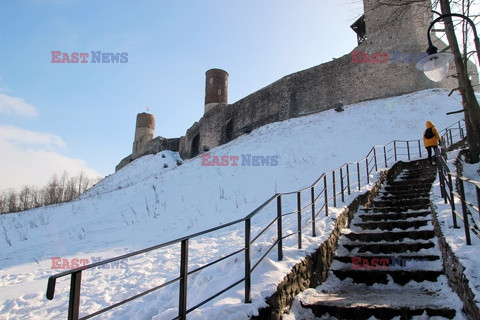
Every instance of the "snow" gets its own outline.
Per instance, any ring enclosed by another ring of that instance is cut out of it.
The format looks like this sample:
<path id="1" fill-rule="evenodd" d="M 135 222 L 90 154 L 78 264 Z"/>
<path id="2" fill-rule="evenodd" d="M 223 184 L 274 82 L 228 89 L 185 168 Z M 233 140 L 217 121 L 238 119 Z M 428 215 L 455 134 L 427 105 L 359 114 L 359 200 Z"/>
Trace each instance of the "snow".
<path id="1" fill-rule="evenodd" d="M 104 180 L 72 202 L 18 213 L 0 215 L 0 319 L 65 319 L 68 302 L 69 277 L 58 279 L 54 300 L 47 300 L 45 294 L 48 277 L 64 270 L 52 269 L 52 258 L 57 257 L 71 263 L 73 259 L 103 260 L 159 244 L 242 219 L 275 193 L 292 191 L 308 186 L 324 172 L 337 168 L 347 162 L 362 159 L 374 145 L 385 144 L 393 140 L 420 139 L 428 119 L 440 130 L 461 119 L 461 114 L 446 116 L 446 112 L 458 110 L 462 99 L 455 94 L 448 98 L 448 91 L 433 89 L 393 98 L 365 102 L 344 107 L 344 112 L 330 111 L 267 125 L 226 144 L 208 151 L 211 156 L 278 156 L 278 166 L 202 166 L 201 156 L 178 163 L 180 158 L 177 153 L 166 151 L 140 158 Z M 272 294 L 293 265 L 312 252 L 329 236 L 335 219 L 342 210 L 360 191 L 355 190 L 344 202 L 337 202 L 338 208 L 330 208 L 328 217 L 319 217 L 316 226 L 317 237 L 311 237 L 310 226 L 306 227 L 303 237 L 303 249 L 297 249 L 297 239 L 295 235 L 284 240 L 284 259 L 278 262 L 274 248 L 252 273 L 252 304 L 244 304 L 243 282 L 189 314 L 189 319 L 247 319 L 265 305 L 264 298 Z M 89 269 L 82 273 L 81 317 L 179 276 L 180 245 L 173 245 L 128 259 L 107 269 Z M 178 284 L 173 284 L 97 317 L 101 319 L 170 319 L 177 316 L 178 298 Z M 188 308 L 243 277 L 244 257 L 238 254 L 188 277 Z M 244 224 L 237 224 L 189 241 L 189 271 L 244 247 Z M 271 228 L 252 245 L 252 266 L 264 254 L 274 240 L 276 230 Z M 276 215 L 276 206 L 271 204 L 252 220 L 252 237 Z M 462 235 L 448 234 L 465 261 L 474 264 L 474 246 L 467 248 L 462 243 Z M 294 216 L 285 220 L 284 234 L 297 232 Z M 284 213 L 295 209 L 295 194 L 285 199 Z M 480 274 L 470 269 L 470 279 L 478 279 Z M 362 194 L 373 185 L 362 187 Z"/>

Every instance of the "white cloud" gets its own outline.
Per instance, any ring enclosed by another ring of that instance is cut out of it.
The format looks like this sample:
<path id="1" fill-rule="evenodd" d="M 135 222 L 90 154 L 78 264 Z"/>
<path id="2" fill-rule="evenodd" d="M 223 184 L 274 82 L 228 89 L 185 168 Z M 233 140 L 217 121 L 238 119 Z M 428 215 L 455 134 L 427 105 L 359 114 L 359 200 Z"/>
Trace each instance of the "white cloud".
<path id="1" fill-rule="evenodd" d="M 0 189 L 16 188 L 20 188 L 24 185 L 34 185 L 38 187 L 43 187 L 48 181 L 53 174 L 62 174 L 63 171 L 67 171 L 71 175 L 78 175 L 81 170 L 91 177 L 103 176 L 94 170 L 89 168 L 84 160 L 76 158 L 71 158 L 61 154 L 56 148 L 65 146 L 65 142 L 58 136 L 48 133 L 30 131 L 12 126 L 0 126 L 0 148 L 2 155 L 0 158 Z"/>
<path id="2" fill-rule="evenodd" d="M 3 113 L 10 115 L 15 114 L 15 115 L 33 117 L 37 116 L 38 113 L 36 108 L 32 105 L 28 103 L 23 99 L 18 97 L 13 97 L 0 93 L 0 114 Z"/>
<path id="3" fill-rule="evenodd" d="M 31 131 L 8 125 L 0 125 L 0 140 L 8 141 L 11 143 L 21 143 L 27 145 L 39 145 L 45 147 L 63 147 L 66 145 L 62 138 L 54 134 Z"/>

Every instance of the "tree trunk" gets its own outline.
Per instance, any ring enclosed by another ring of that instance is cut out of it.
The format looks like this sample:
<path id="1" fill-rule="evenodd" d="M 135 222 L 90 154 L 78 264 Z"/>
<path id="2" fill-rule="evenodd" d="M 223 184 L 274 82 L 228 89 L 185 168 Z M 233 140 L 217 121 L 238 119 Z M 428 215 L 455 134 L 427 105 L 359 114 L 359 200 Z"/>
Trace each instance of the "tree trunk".
<path id="1" fill-rule="evenodd" d="M 480 152 L 480 108 L 473 89 L 470 79 L 469 80 L 467 69 L 460 52 L 451 17 L 444 18 L 447 38 L 451 49 L 454 56 L 454 60 L 458 76 L 459 85 L 461 89 L 460 92 L 462 94 L 467 132 L 467 140 L 469 148 L 470 162 L 475 163 L 479 162 Z M 449 0 L 440 0 L 442 14 L 450 14 L 451 12 Z"/>

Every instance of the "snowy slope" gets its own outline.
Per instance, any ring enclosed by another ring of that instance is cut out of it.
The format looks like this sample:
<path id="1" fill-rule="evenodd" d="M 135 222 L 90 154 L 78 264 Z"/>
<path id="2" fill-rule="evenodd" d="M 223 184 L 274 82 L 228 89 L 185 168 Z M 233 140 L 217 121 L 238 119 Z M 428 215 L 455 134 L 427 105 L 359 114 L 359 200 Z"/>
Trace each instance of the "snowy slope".
<path id="1" fill-rule="evenodd" d="M 19 213 L 0 216 L 0 319 L 7 319 L 28 317 L 32 319 L 63 318 L 68 300 L 67 281 L 58 284 L 55 299 L 49 302 L 45 297 L 47 278 L 59 270 L 52 270 L 52 257 L 87 259 L 105 259 L 171 240 L 244 217 L 276 192 L 291 191 L 310 184 L 324 172 L 364 157 L 373 145 L 385 144 L 394 139 L 404 140 L 421 138 L 427 120 L 433 121 L 440 130 L 462 118 L 461 114 L 446 116 L 446 112 L 461 109 L 461 98 L 456 95 L 448 97 L 448 92 L 435 89 L 383 100 L 365 102 L 345 107 L 343 112 L 328 111 L 318 114 L 267 125 L 222 146 L 212 149 L 208 154 L 220 156 L 278 156 L 278 166 L 203 166 L 200 156 L 177 165 L 178 154 L 167 151 L 141 158 L 106 178 L 74 202 Z M 81 311 L 90 313 L 162 282 L 171 275 L 178 276 L 178 247 L 128 260 L 124 269 L 86 271 L 82 283 L 82 302 Z M 272 293 L 276 285 L 295 262 L 310 251 L 328 235 L 332 220 L 324 218 L 318 225 L 320 237 L 304 239 L 307 244 L 302 252 L 287 250 L 286 259 L 280 263 L 274 261 L 262 263 L 253 284 L 254 303 L 246 305 L 241 302 L 243 288 L 239 286 L 194 313 L 192 319 L 226 319 L 224 312 L 232 319 L 244 319 L 263 303 L 262 298 Z M 105 318 L 167 319 L 174 316 L 178 297 L 174 289 L 150 295 L 124 309 L 108 314 Z M 230 229 L 191 245 L 196 255 L 191 258 L 191 265 L 198 264 L 212 256 L 221 255 L 222 251 L 243 245 L 243 229 Z M 222 281 L 237 278 L 243 267 L 241 262 L 227 262 L 216 272 L 206 272 L 190 281 L 193 293 L 191 300 L 221 288 Z M 213 284 L 213 274 L 220 279 Z"/>

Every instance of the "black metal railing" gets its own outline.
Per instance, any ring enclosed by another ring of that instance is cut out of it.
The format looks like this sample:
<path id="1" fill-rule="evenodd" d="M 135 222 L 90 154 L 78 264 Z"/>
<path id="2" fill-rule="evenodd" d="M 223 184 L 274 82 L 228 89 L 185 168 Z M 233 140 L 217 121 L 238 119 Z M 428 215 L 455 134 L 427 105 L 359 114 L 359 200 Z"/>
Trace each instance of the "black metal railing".
<path id="1" fill-rule="evenodd" d="M 178 316 L 172 319 L 186 319 L 186 315 L 196 309 L 238 285 L 244 283 L 244 298 L 245 304 L 251 302 L 252 274 L 259 265 L 270 253 L 276 246 L 277 250 L 276 259 L 283 260 L 283 240 L 296 235 L 298 248 L 302 249 L 302 237 L 306 232 L 304 228 L 309 227 L 312 236 L 316 237 L 316 220 L 320 214 L 328 216 L 330 206 L 337 207 L 338 201 L 345 202 L 345 196 L 351 194 L 352 190 L 361 191 L 362 187 L 368 185 L 373 177 L 372 173 L 388 168 L 396 162 L 401 160 L 408 161 L 422 157 L 421 140 L 414 140 L 402 141 L 396 140 L 384 145 L 372 147 L 366 157 L 356 162 L 346 163 L 339 168 L 323 174 L 311 185 L 300 190 L 292 192 L 275 194 L 244 218 L 220 226 L 141 250 L 49 276 L 46 295 L 50 301 L 54 298 L 56 280 L 70 275 L 70 291 L 68 313 L 68 319 L 88 319 L 106 312 L 150 293 L 175 284 L 179 286 L 178 307 Z M 80 306 L 80 289 L 82 282 L 82 272 L 94 268 L 146 253 L 175 245 L 180 245 L 179 275 L 161 284 L 90 314 L 79 318 Z M 211 267 L 228 258 L 238 257 L 243 254 L 244 262 L 244 273 L 241 278 L 233 280 L 221 290 L 193 306 L 188 306 L 188 278 L 203 269 Z M 234 226 L 240 229 L 242 224 L 245 231 L 243 248 L 227 253 L 222 257 L 189 271 L 189 244 L 192 240 L 216 231 Z M 257 261 L 252 261 L 252 246 L 270 231 L 269 236 L 274 235 L 274 240 Z M 463 138 L 464 122 L 461 121 L 445 129 L 447 142 L 452 144 L 458 141 L 459 137 Z M 266 225 L 256 226 L 254 231 L 252 220 L 260 214 L 267 214 L 272 217 Z M 295 219 L 296 232 L 287 232 L 285 226 L 285 219 Z M 292 210 L 287 209 L 288 205 L 294 203 Z M 306 215 L 309 210 L 311 215 Z M 252 236 L 253 230 L 256 234 Z"/>
<path id="2" fill-rule="evenodd" d="M 473 232 L 480 240 L 480 182 L 459 175 L 451 171 L 447 163 L 447 156 L 445 151 L 447 147 L 453 145 L 456 137 L 451 128 L 442 135 L 442 152 L 437 152 L 438 168 L 441 191 L 441 196 L 443 197 L 445 204 L 450 204 L 454 228 L 459 228 L 457 218 L 463 222 L 465 234 L 466 244 L 471 246 L 471 239 L 470 232 Z M 472 202 L 470 197 L 467 197 L 465 191 L 467 188 L 471 190 L 475 190 L 476 205 Z M 460 127 L 458 131 L 458 136 L 462 139 L 465 137 L 464 132 L 464 128 Z M 461 214 L 456 207 L 456 200 L 460 203 L 462 210 Z M 474 217 L 478 215 L 479 219 Z M 476 212 L 475 216 L 472 212 Z"/>

